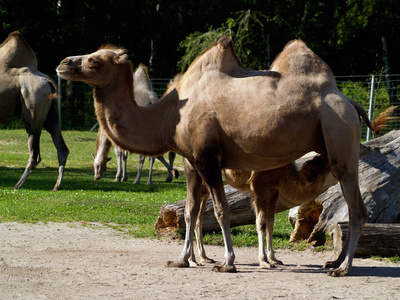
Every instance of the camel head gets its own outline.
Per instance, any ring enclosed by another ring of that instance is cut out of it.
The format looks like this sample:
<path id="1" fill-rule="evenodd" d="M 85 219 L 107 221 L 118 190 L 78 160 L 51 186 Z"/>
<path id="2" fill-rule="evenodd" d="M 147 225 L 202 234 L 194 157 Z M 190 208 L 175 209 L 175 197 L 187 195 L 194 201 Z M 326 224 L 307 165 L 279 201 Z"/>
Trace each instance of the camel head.
<path id="1" fill-rule="evenodd" d="M 106 171 L 107 167 L 107 162 L 111 160 L 111 157 L 105 158 L 107 159 L 102 159 L 96 158 L 96 155 L 92 154 L 93 159 L 94 159 L 92 167 L 94 170 L 94 178 L 95 180 L 99 180 L 104 172 Z"/>
<path id="2" fill-rule="evenodd" d="M 61 61 L 60 65 L 56 69 L 58 76 L 64 79 L 76 81 L 81 81 L 93 86 L 103 87 L 107 85 L 116 78 L 118 71 L 118 65 L 128 62 L 128 57 L 125 50 L 107 46 L 91 54 L 68 57 Z"/>

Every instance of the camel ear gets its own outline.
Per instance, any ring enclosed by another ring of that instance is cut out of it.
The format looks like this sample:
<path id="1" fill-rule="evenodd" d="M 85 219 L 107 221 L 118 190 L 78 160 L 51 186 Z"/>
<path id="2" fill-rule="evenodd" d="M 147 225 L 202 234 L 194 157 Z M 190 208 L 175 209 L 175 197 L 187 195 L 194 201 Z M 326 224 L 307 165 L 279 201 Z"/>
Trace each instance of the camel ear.
<path id="1" fill-rule="evenodd" d="M 110 161 L 112 158 L 113 157 L 108 157 L 107 161 Z"/>
<path id="2" fill-rule="evenodd" d="M 125 52 L 121 51 L 118 51 L 117 54 L 119 55 L 114 56 L 114 63 L 116 64 L 120 64 L 126 62 L 128 60 L 128 56 Z"/>

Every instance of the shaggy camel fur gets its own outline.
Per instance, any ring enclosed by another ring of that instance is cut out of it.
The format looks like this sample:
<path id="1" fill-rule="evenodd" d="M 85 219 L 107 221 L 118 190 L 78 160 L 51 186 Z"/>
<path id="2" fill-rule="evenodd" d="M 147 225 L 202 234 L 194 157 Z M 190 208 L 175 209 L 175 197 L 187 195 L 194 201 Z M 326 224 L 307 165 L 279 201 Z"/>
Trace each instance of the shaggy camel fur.
<path id="1" fill-rule="evenodd" d="M 147 67 L 142 64 L 140 64 L 134 72 L 134 96 L 137 104 L 142 107 L 148 106 L 158 101 L 157 95 L 153 91 Z M 111 159 L 108 156 L 112 144 L 100 124 L 96 142 L 96 154 L 92 154 L 93 159 L 94 179 L 99 180 L 104 172 L 107 168 L 107 162 Z M 115 181 L 119 182 L 128 180 L 126 165 L 128 155 L 128 151 L 121 150 L 118 146 L 115 146 L 115 151 L 117 162 L 117 171 Z M 162 162 L 168 171 L 166 182 L 171 182 L 175 176 L 175 178 L 179 178 L 179 171 L 173 169 L 173 164 L 176 156 L 175 152 L 169 152 L 169 165 L 166 161 L 163 156 L 158 156 L 157 159 Z M 139 154 L 139 166 L 136 178 L 133 184 L 139 184 L 145 159 L 145 157 Z M 153 165 L 155 161 L 156 157 L 150 157 L 149 159 L 150 163 L 149 174 L 147 185 L 153 185 L 152 175 Z"/>
<path id="2" fill-rule="evenodd" d="M 29 136 L 28 140 L 29 154 L 29 161 L 23 174 L 13 189 L 20 189 L 28 177 L 41 161 L 40 150 L 40 139 L 42 128 L 45 128 L 50 134 L 57 150 L 59 166 L 58 178 L 53 190 L 58 190 L 62 188 L 63 175 L 69 151 L 62 136 L 59 120 L 58 104 L 56 100 L 56 89 L 55 84 L 50 77 L 38 71 L 38 63 L 35 54 L 20 32 L 12 32 L 0 46 L 0 123 L 9 120 L 21 114 L 23 123 Z"/>
<path id="3" fill-rule="evenodd" d="M 196 59 L 182 77 L 175 89 L 155 104 L 145 108 L 139 107 L 134 100 L 132 72 L 132 65 L 123 49 L 101 49 L 91 54 L 65 58 L 57 68 L 58 75 L 64 79 L 79 80 L 94 86 L 94 98 L 97 117 L 111 140 L 117 145 L 132 152 L 154 156 L 173 150 L 184 157 L 188 192 L 185 212 L 186 226 L 186 237 L 182 253 L 177 261 L 166 263 L 171 267 L 188 267 L 193 245 L 194 231 L 201 204 L 201 188 L 204 180 L 213 200 L 215 214 L 223 232 L 225 247 L 225 259 L 222 264 L 213 268 L 218 271 L 236 272 L 229 222 L 229 208 L 224 190 L 221 169 L 234 169 L 260 171 L 278 168 L 288 164 L 310 151 L 315 151 L 328 160 L 331 171 L 341 184 L 343 193 L 349 208 L 349 233 L 342 251 L 337 260 L 325 264 L 331 276 L 349 275 L 355 250 L 362 228 L 368 217 L 366 208 L 361 198 L 358 182 L 358 169 L 360 130 L 360 111 L 365 118 L 366 113 L 357 103 L 341 94 L 336 85 L 333 74 L 329 67 L 301 41 L 297 40 L 289 43 L 275 60 L 270 71 L 255 71 L 244 68 L 235 54 L 231 40 L 224 36 L 219 42 Z M 153 125 L 150 129 L 144 126 L 149 119 Z"/>

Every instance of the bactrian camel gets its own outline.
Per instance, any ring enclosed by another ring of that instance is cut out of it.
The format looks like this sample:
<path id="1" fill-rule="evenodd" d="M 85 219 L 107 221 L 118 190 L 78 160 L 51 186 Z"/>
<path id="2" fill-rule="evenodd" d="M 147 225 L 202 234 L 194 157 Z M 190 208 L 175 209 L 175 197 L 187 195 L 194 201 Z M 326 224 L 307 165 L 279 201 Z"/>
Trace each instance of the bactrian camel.
<path id="1" fill-rule="evenodd" d="M 151 105 L 158 101 L 158 98 L 156 94 L 153 90 L 146 65 L 140 64 L 134 72 L 134 97 L 137 104 L 143 107 Z M 108 138 L 105 132 L 100 125 L 96 141 L 96 154 L 92 154 L 93 159 L 94 179 L 99 180 L 107 168 L 107 162 L 112 158 L 108 156 L 112 143 Z M 117 161 L 117 171 L 115 179 L 116 182 L 126 181 L 128 179 L 126 166 L 127 164 L 128 151 L 121 150 L 118 146 L 115 146 L 115 153 Z M 176 156 L 175 152 L 169 152 L 169 165 L 166 161 L 163 156 L 158 156 L 157 159 L 162 162 L 168 171 L 166 182 L 171 182 L 175 176 L 175 178 L 179 178 L 179 171 L 173 169 L 173 164 Z M 134 184 L 139 184 L 145 159 L 145 157 L 139 154 L 139 163 L 137 175 Z M 156 157 L 150 157 L 149 178 L 148 177 L 147 186 L 153 184 L 152 175 L 153 165 L 155 161 Z"/>
<path id="2" fill-rule="evenodd" d="M 356 103 L 339 92 L 331 69 L 300 40 L 291 41 L 275 60 L 270 71 L 255 71 L 244 68 L 235 54 L 231 39 L 223 37 L 212 47 L 199 56 L 190 66 L 174 89 L 155 104 L 144 108 L 137 105 L 134 100 L 132 66 L 124 49 L 101 49 L 91 54 L 66 57 L 57 68 L 58 75 L 65 79 L 82 81 L 94 86 L 95 110 L 100 123 L 113 143 L 128 151 L 150 156 L 156 156 L 172 150 L 185 158 L 185 170 L 187 178 L 187 199 L 185 211 L 186 235 L 182 253 L 176 262 L 167 262 L 168 267 L 188 267 L 193 245 L 194 231 L 201 204 L 201 187 L 204 180 L 212 198 L 216 217 L 222 229 L 225 247 L 225 258 L 222 265 L 214 266 L 215 271 L 236 272 L 229 222 L 229 208 L 223 186 L 221 169 L 260 171 L 274 169 L 288 164 L 310 151 L 315 151 L 328 161 L 330 170 L 340 183 L 349 209 L 349 233 L 342 251 L 337 260 L 327 262 L 328 274 L 334 276 L 349 275 L 355 250 L 362 228 L 368 217 L 367 211 L 360 194 L 358 180 L 358 168 L 360 133 L 360 114 L 365 117 L 365 111 Z M 152 128 L 143 126 L 150 121 Z"/>
<path id="3" fill-rule="evenodd" d="M 0 46 L 0 122 L 4 122 L 20 115 L 28 135 L 29 160 L 24 172 L 14 189 L 20 189 L 28 177 L 41 161 L 40 148 L 40 139 L 42 128 L 45 128 L 50 134 L 57 150 L 59 166 L 58 178 L 53 190 L 58 190 L 62 188 L 62 181 L 65 166 L 69 152 L 61 133 L 58 108 L 56 89 L 55 84 L 51 78 L 44 74 L 38 71 L 38 63 L 35 54 L 20 32 L 15 31 L 9 34 L 7 38 Z"/>

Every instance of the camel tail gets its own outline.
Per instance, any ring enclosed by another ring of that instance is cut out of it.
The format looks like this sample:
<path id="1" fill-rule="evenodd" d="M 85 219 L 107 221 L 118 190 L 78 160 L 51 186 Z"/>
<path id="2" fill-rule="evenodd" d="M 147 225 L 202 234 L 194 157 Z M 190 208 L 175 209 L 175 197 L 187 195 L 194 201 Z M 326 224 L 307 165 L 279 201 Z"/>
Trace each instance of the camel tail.
<path id="1" fill-rule="evenodd" d="M 388 108 L 383 112 L 378 115 L 373 121 L 370 128 L 373 132 L 378 134 L 380 131 L 387 127 L 388 124 L 400 118 L 396 117 L 390 115 L 394 110 L 398 108 L 398 106 L 391 106 Z"/>
<path id="2" fill-rule="evenodd" d="M 391 106 L 385 110 L 385 111 L 380 114 L 371 122 L 368 117 L 367 113 L 361 105 L 352 99 L 346 96 L 345 97 L 354 107 L 357 111 L 359 115 L 364 121 L 366 125 L 370 128 L 373 133 L 379 134 L 380 131 L 387 127 L 388 124 L 393 121 L 398 119 L 398 117 L 391 117 L 390 114 L 399 106 Z"/>
<path id="3" fill-rule="evenodd" d="M 54 81 L 50 78 L 46 78 L 47 80 L 47 81 L 51 87 L 52 93 L 49 94 L 49 99 L 53 100 L 57 99 L 58 95 L 57 91 L 57 87 Z"/>

